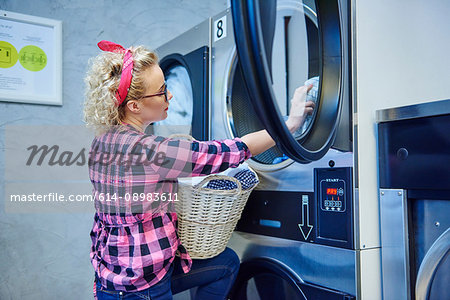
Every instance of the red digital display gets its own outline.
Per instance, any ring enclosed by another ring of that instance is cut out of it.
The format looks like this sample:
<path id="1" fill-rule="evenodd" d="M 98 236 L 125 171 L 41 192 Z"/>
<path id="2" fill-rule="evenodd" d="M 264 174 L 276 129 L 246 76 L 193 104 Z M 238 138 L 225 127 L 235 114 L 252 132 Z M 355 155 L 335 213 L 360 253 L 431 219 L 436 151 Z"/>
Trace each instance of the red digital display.
<path id="1" fill-rule="evenodd" d="M 337 188 L 327 188 L 326 193 L 328 195 L 337 195 Z"/>

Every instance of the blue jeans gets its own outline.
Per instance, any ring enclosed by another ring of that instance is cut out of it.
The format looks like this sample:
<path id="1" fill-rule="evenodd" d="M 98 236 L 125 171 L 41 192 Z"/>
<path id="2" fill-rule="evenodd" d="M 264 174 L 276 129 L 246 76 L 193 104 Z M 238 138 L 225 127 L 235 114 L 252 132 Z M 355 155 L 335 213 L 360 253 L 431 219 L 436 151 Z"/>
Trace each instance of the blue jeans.
<path id="1" fill-rule="evenodd" d="M 194 258 L 191 270 L 187 274 L 183 273 L 180 262 L 178 257 L 176 257 L 167 275 L 158 283 L 145 290 L 137 292 L 124 292 L 104 289 L 99 281 L 96 281 L 96 292 L 99 300 L 120 299 L 133 300 L 137 299 L 142 300 L 172 300 L 172 294 L 176 294 L 185 290 L 197 287 L 193 300 L 218 300 L 226 298 L 236 278 L 238 271 L 240 262 L 238 257 L 232 249 L 226 248 L 222 253 L 212 258 L 198 260 Z"/>

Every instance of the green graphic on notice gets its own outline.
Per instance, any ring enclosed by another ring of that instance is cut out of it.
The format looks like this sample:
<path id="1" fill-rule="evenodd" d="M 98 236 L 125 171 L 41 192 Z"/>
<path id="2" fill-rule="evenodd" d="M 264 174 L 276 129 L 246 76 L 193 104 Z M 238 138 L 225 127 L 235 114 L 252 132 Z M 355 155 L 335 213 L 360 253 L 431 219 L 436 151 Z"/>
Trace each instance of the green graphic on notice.
<path id="1" fill-rule="evenodd" d="M 8 68 L 13 67 L 16 63 L 18 59 L 18 54 L 16 48 L 11 44 L 5 41 L 0 41 L 0 68 Z"/>
<path id="2" fill-rule="evenodd" d="M 29 45 L 22 48 L 19 53 L 19 61 L 24 68 L 30 71 L 39 71 L 43 69 L 47 64 L 47 57 L 44 51 L 40 48 L 36 46 L 32 45 Z"/>

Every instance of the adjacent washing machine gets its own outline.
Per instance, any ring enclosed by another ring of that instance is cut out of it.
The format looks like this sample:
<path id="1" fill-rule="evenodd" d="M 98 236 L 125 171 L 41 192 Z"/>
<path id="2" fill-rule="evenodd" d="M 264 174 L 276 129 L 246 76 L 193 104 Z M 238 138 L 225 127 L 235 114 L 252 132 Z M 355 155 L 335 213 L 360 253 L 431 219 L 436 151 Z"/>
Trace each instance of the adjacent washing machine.
<path id="1" fill-rule="evenodd" d="M 240 137 L 250 132 L 266 129 L 277 142 L 276 146 L 250 159 L 248 163 L 258 174 L 261 181 L 250 197 L 229 245 L 238 253 L 242 262 L 239 274 L 231 295 L 233 299 L 352 299 L 357 295 L 358 277 L 358 250 L 354 239 L 358 233 L 355 218 L 357 201 L 354 197 L 354 162 L 352 134 L 352 106 L 350 72 L 349 9 L 347 1 L 329 0 L 236 1 L 231 1 L 232 8 L 212 18 L 212 53 L 211 76 L 212 80 L 211 137 L 215 139 Z M 296 133 L 291 134 L 284 124 L 289 111 L 289 101 L 297 87 L 307 82 L 315 85 L 308 98 L 316 102 L 315 112 Z"/>
<path id="2" fill-rule="evenodd" d="M 441 300 L 450 298 L 449 284 L 450 280 L 450 184 L 450 154 L 449 150 L 450 138 L 448 131 L 450 127 L 450 99 L 377 111 L 378 121 L 378 140 L 380 191 L 380 202 L 382 255 L 383 299 Z"/>
<path id="3" fill-rule="evenodd" d="M 210 27 L 211 21 L 208 19 L 156 49 L 156 52 L 160 58 L 159 64 L 163 71 L 166 80 L 167 88 L 172 92 L 173 96 L 170 105 L 168 117 L 164 120 L 153 124 L 146 129 L 147 133 L 169 136 L 171 134 L 188 134 L 199 140 L 208 140 L 210 128 L 209 118 L 210 112 L 210 56 L 211 40 Z"/>

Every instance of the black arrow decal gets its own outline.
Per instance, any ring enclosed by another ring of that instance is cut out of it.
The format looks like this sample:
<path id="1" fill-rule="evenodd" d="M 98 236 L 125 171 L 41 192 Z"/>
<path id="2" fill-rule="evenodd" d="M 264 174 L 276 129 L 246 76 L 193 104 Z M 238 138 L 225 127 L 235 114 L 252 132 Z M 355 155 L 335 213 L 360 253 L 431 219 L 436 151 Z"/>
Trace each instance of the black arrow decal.
<path id="1" fill-rule="evenodd" d="M 305 240 L 307 240 L 313 228 L 314 227 L 310 224 L 309 215 L 309 199 L 308 195 L 302 195 L 302 220 L 301 224 L 298 224 L 298 225 L 303 236 Z M 305 220 L 305 216 L 306 214 L 306 218 Z"/>

